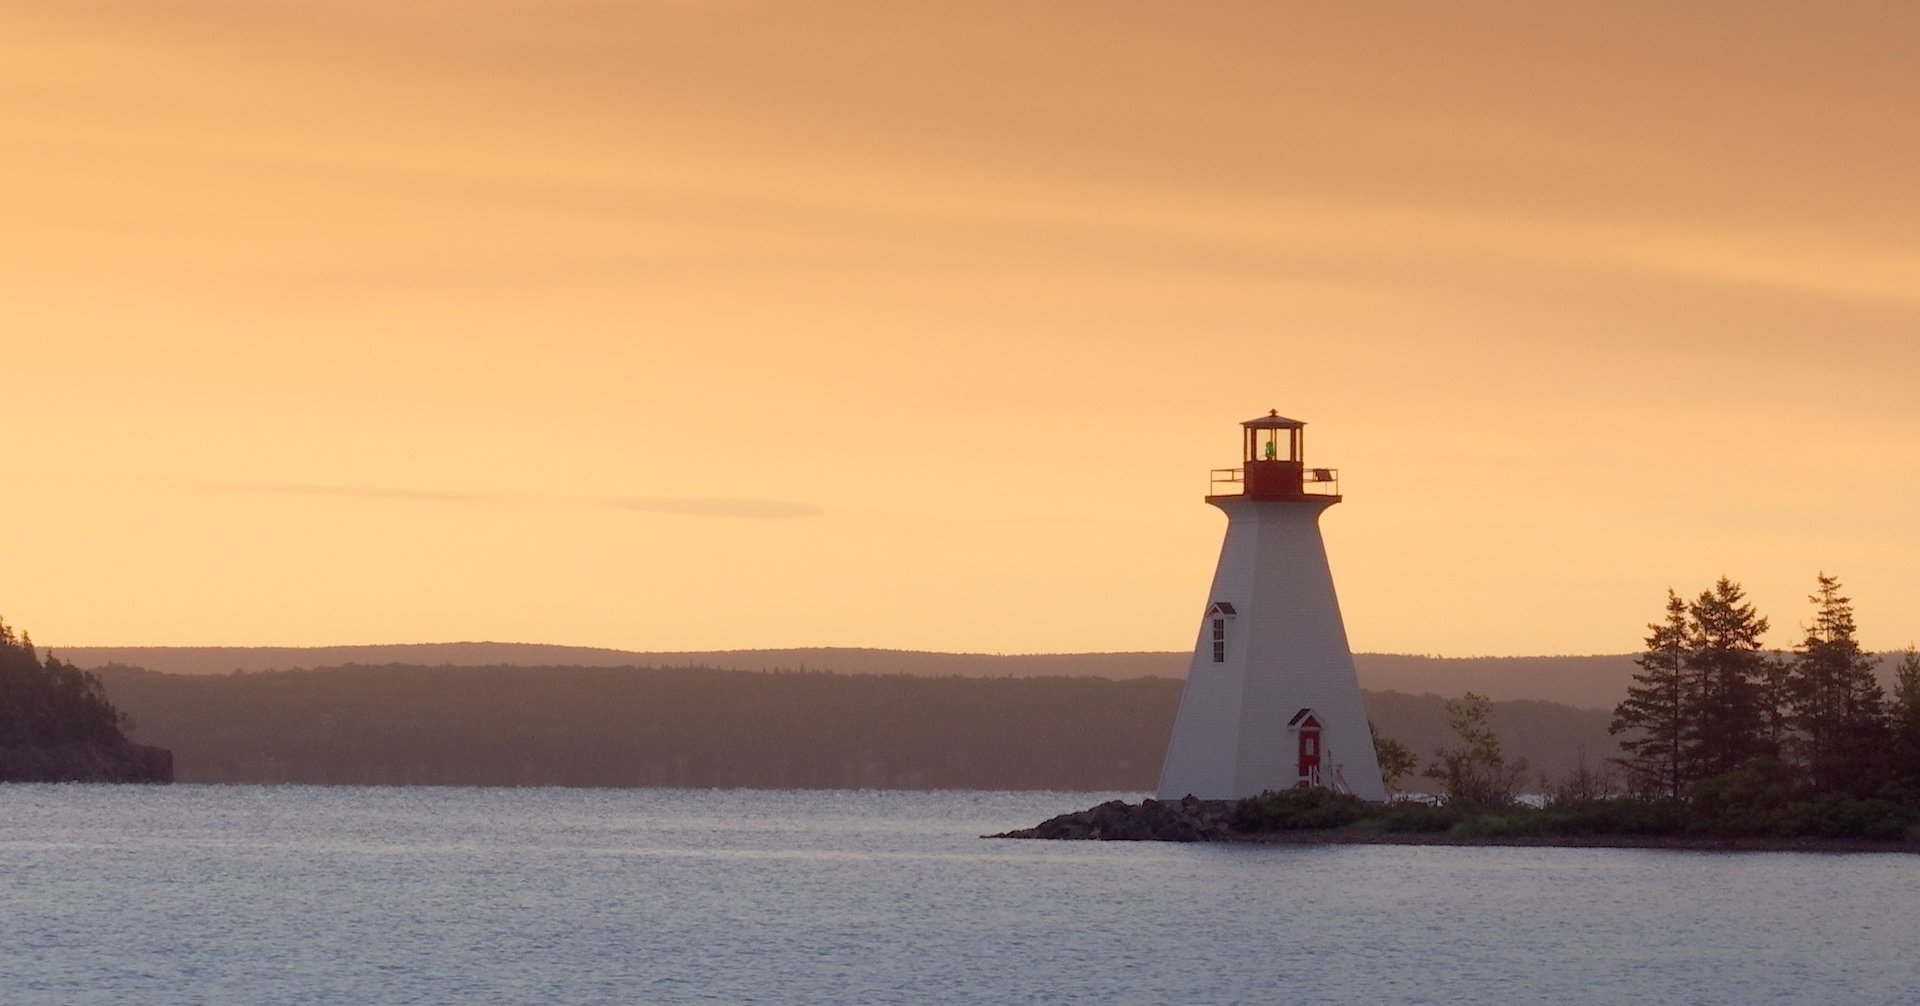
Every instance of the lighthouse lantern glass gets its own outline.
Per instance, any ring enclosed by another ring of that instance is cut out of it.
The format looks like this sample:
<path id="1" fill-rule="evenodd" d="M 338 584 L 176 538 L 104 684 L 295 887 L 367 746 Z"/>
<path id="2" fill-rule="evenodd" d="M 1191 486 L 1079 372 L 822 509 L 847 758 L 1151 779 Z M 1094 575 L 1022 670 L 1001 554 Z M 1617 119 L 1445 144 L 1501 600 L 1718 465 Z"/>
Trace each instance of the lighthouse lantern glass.
<path id="1" fill-rule="evenodd" d="M 1273 461 L 1300 461 L 1300 429 L 1255 428 L 1249 430 L 1246 460 L 1250 462 Z"/>

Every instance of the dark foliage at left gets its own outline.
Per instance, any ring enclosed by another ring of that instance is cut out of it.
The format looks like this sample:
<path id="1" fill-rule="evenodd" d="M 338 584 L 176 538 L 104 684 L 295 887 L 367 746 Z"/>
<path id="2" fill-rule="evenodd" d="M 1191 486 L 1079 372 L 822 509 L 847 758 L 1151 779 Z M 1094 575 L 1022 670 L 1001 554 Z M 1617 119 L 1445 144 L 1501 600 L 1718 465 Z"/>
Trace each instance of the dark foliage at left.
<path id="1" fill-rule="evenodd" d="M 42 661 L 29 637 L 0 621 L 0 781 L 96 781 L 171 782 L 171 758 L 167 751 L 131 744 L 124 735 L 125 717 L 107 700 L 99 676 L 47 655 Z"/>

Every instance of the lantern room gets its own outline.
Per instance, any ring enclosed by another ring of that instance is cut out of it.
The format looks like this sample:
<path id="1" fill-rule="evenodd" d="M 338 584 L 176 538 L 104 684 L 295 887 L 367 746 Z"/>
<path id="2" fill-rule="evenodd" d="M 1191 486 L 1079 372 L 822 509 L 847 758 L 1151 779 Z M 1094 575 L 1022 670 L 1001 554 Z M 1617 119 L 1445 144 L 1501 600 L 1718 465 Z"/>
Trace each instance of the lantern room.
<path id="1" fill-rule="evenodd" d="M 1244 422 L 1242 467 L 1235 469 L 1218 469 L 1213 472 L 1211 497 L 1239 495 L 1254 500 L 1294 500 L 1309 496 L 1338 498 L 1337 473 L 1331 469 L 1304 467 L 1304 422 L 1279 415 L 1275 409 L 1266 415 Z"/>

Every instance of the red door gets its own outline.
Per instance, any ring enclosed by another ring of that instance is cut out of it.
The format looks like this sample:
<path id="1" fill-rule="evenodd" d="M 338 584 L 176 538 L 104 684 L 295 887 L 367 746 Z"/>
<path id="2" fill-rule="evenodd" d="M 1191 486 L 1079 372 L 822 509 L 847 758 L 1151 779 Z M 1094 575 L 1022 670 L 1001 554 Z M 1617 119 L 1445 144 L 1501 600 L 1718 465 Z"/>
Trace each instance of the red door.
<path id="1" fill-rule="evenodd" d="M 1298 766 L 1299 784 L 1306 786 L 1320 786 L 1321 729 L 1317 719 L 1310 717 L 1300 724 L 1298 732 Z"/>

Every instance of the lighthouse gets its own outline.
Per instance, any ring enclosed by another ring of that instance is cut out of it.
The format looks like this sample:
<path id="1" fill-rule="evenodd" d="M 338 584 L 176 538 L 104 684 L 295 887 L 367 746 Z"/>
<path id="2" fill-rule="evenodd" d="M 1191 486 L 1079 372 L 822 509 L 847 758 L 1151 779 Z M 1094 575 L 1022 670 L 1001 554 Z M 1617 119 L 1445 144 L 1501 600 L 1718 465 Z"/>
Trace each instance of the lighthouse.
<path id="1" fill-rule="evenodd" d="M 1272 413 L 1243 423 L 1241 467 L 1214 470 L 1207 502 L 1225 512 L 1229 522 L 1205 607 L 1158 790 L 1159 798 L 1236 798 L 1298 787 L 1324 787 L 1379 801 L 1386 797 L 1319 526 L 1320 515 L 1342 499 L 1334 469 L 1305 467 L 1303 422 Z"/>

